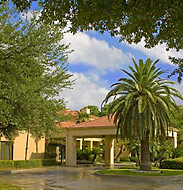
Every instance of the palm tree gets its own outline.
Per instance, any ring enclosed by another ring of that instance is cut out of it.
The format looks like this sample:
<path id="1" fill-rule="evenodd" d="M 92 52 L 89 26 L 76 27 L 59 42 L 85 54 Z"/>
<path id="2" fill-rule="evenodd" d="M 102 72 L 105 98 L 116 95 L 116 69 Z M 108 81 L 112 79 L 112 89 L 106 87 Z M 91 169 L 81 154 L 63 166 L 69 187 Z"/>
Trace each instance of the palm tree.
<path id="1" fill-rule="evenodd" d="M 149 58 L 144 62 L 140 59 L 138 65 L 133 58 L 134 68 L 129 65 L 130 73 L 125 70 L 121 69 L 124 73 L 128 75 L 128 78 L 120 78 L 117 83 L 111 85 L 112 89 L 107 95 L 103 102 L 103 104 L 108 102 L 112 97 L 114 99 L 110 105 L 109 112 L 109 118 L 114 117 L 114 122 L 117 128 L 117 136 L 120 132 L 121 139 L 132 141 L 139 140 L 141 144 L 141 161 L 140 170 L 151 170 L 150 159 L 149 143 L 149 139 L 155 137 L 155 135 L 161 135 L 165 136 L 166 132 L 170 123 L 169 114 L 172 108 L 179 109 L 172 97 L 177 97 L 182 99 L 181 94 L 175 89 L 170 86 L 176 83 L 159 78 L 166 71 L 161 71 L 161 69 L 156 67 L 158 60 L 153 63 Z"/>

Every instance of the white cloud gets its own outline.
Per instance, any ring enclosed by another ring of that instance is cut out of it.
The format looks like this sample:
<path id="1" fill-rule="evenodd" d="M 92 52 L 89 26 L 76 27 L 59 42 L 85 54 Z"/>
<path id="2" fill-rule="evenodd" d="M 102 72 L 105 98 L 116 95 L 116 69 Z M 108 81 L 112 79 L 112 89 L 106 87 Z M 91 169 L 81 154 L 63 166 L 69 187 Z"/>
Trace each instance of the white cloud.
<path id="1" fill-rule="evenodd" d="M 102 86 L 102 84 L 105 84 L 105 81 L 101 81 L 101 79 L 96 74 L 90 73 L 85 74 L 81 73 L 70 73 L 73 74 L 73 79 L 76 79 L 76 81 L 74 85 L 73 84 L 73 89 L 67 89 L 60 93 L 60 97 L 65 99 L 67 102 L 67 108 L 69 108 L 73 110 L 79 110 L 83 107 L 87 105 L 96 105 L 100 108 L 102 102 L 106 96 L 109 91 L 107 88 Z M 172 85 L 172 87 L 176 88 L 182 95 L 183 89 L 183 83 L 179 84 Z M 182 105 L 183 103 L 180 99 L 176 98 L 175 99 L 175 100 L 177 104 Z"/>
<path id="2" fill-rule="evenodd" d="M 177 89 L 180 93 L 182 96 L 183 92 L 183 83 L 178 84 L 172 85 L 173 88 Z M 175 98 L 176 103 L 179 105 L 183 105 L 183 101 L 181 99 L 177 98 Z"/>
<path id="3" fill-rule="evenodd" d="M 98 40 L 94 38 L 89 37 L 88 35 L 84 33 L 79 32 L 74 35 L 70 33 L 65 33 L 63 43 L 68 44 L 70 43 L 70 49 L 74 49 L 74 52 L 69 55 L 69 62 L 72 64 L 83 64 L 92 66 L 98 70 L 102 72 L 121 68 L 123 64 L 128 64 L 131 60 L 131 55 L 129 54 L 124 53 L 119 49 L 115 47 L 110 47 L 108 43 L 106 41 L 102 40 Z"/>
<path id="4" fill-rule="evenodd" d="M 165 63 L 169 63 L 169 64 L 171 63 L 169 59 L 167 58 L 170 56 L 175 57 L 173 56 L 178 57 L 182 57 L 183 53 L 183 51 L 181 51 L 177 52 L 175 49 L 171 49 L 168 51 L 166 51 L 166 45 L 164 44 L 155 46 L 154 48 L 148 49 L 144 47 L 145 45 L 145 41 L 143 40 L 141 40 L 141 42 L 137 44 L 128 44 L 126 43 L 124 44 L 132 48 L 140 51 L 146 55 L 150 58 L 155 59 L 161 59 L 159 60 Z M 122 43 L 124 43 L 123 41 Z"/>
<path id="5" fill-rule="evenodd" d="M 86 74 L 80 73 L 71 73 L 73 74 L 73 78 L 76 79 L 74 86 L 73 84 L 73 89 L 67 89 L 60 93 L 60 97 L 65 99 L 67 102 L 68 100 L 67 107 L 72 109 L 74 110 L 78 110 L 87 105 L 96 105 L 100 107 L 103 100 L 107 94 L 109 90 L 106 88 L 99 85 L 99 77 L 94 74 L 89 74 L 91 73 Z M 100 85 L 102 82 L 103 81 L 100 81 Z"/>

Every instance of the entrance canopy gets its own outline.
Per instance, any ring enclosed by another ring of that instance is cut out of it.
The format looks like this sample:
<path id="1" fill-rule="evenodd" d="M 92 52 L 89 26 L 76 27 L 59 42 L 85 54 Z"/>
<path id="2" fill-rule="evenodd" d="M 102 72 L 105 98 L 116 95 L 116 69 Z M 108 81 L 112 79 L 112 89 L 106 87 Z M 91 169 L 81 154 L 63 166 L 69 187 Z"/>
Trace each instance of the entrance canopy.
<path id="1" fill-rule="evenodd" d="M 62 123 L 62 128 L 61 137 L 67 138 L 66 139 L 66 164 L 69 166 L 75 166 L 76 164 L 76 138 L 100 138 L 105 137 L 105 161 L 106 165 L 109 165 L 114 164 L 114 140 L 116 136 L 116 128 L 114 124 L 112 119 L 110 120 L 109 121 L 108 116 L 104 116 L 94 120 L 77 124 L 73 124 L 72 122 L 68 123 Z M 174 147 L 176 148 L 177 142 L 177 129 L 170 126 L 168 136 L 172 138 L 173 138 Z"/>
<path id="2" fill-rule="evenodd" d="M 86 137 L 100 137 L 100 138 L 106 135 L 110 135 L 115 136 L 116 134 L 116 130 L 115 125 L 114 125 L 112 120 L 109 120 L 107 116 L 105 116 L 100 118 L 99 118 L 95 120 L 90 121 L 81 123 L 75 125 L 67 126 L 66 125 L 62 127 L 63 131 L 62 132 L 62 136 L 66 137 L 67 135 L 71 135 L 83 138 Z"/>
<path id="3" fill-rule="evenodd" d="M 109 120 L 107 116 L 103 116 L 105 117 L 98 118 L 98 119 L 69 126 L 69 125 L 63 123 L 61 136 L 66 138 L 66 164 L 69 166 L 75 166 L 76 164 L 76 138 L 100 138 L 105 137 L 105 159 L 106 165 L 110 165 L 114 163 L 114 139 L 116 135 L 116 130 L 115 125 L 114 125 L 112 120 Z"/>

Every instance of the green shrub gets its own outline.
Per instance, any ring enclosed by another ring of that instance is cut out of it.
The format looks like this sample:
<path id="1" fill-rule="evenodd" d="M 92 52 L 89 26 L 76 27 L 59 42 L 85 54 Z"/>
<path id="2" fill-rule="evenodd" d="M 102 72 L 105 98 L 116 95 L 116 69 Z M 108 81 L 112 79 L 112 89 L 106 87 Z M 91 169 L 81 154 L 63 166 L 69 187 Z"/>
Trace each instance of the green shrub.
<path id="1" fill-rule="evenodd" d="M 90 160 L 90 156 L 92 153 L 91 149 L 87 147 L 83 149 L 83 160 Z"/>
<path id="2" fill-rule="evenodd" d="M 130 158 L 128 157 L 120 157 L 120 162 L 129 162 L 130 160 Z"/>
<path id="3" fill-rule="evenodd" d="M 43 160 L 42 161 L 42 166 L 50 166 L 57 165 L 57 163 L 55 159 L 45 159 Z"/>
<path id="4" fill-rule="evenodd" d="M 103 150 L 99 147 L 93 147 L 93 149 L 91 149 L 87 147 L 86 146 L 83 150 L 81 149 L 77 149 L 77 160 L 80 161 L 80 160 L 89 161 L 91 163 L 97 162 L 101 162 L 102 160 L 103 154 Z"/>
<path id="5" fill-rule="evenodd" d="M 28 168 L 41 167 L 42 165 L 42 160 L 41 159 L 38 159 L 34 160 L 18 160 L 14 161 L 14 167 L 17 168 Z"/>
<path id="6" fill-rule="evenodd" d="M 178 158 L 183 156 L 183 148 L 181 147 L 177 147 L 179 148 L 175 148 L 173 151 L 172 158 Z"/>
<path id="7" fill-rule="evenodd" d="M 83 153 L 82 149 L 77 149 L 77 160 L 82 160 L 82 153 Z"/>
<path id="8" fill-rule="evenodd" d="M 130 157 L 129 160 L 130 158 L 130 162 L 134 162 L 137 163 L 138 162 L 138 158 L 136 157 Z"/>
<path id="9" fill-rule="evenodd" d="M 52 166 L 57 164 L 57 163 L 55 159 L 46 159 L 42 160 L 40 159 L 36 159 L 34 160 L 14 160 L 16 161 L 10 160 L 0 160 L 0 168 L 32 168 L 44 166 Z"/>
<path id="10" fill-rule="evenodd" d="M 92 152 L 90 148 L 86 147 L 82 150 L 83 149 L 78 149 L 77 152 L 77 160 L 90 160 L 91 158 Z"/>
<path id="11" fill-rule="evenodd" d="M 92 152 L 91 150 L 92 156 L 92 160 L 91 158 L 92 162 L 92 163 L 103 162 L 103 149 L 99 147 L 93 147 Z"/>
<path id="12" fill-rule="evenodd" d="M 164 169 L 183 169 L 183 157 L 179 157 L 181 158 L 169 159 L 164 160 L 161 162 L 161 166 L 160 167 Z"/>
<path id="13" fill-rule="evenodd" d="M 0 168 L 13 168 L 14 166 L 14 162 L 11 160 L 0 160 Z"/>

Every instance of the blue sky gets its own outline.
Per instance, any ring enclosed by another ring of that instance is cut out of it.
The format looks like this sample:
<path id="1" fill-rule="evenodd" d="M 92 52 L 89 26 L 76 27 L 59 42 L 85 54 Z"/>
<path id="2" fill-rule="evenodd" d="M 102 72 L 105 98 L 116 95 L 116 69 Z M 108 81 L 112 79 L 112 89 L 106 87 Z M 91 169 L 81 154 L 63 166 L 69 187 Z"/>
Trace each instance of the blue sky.
<path id="1" fill-rule="evenodd" d="M 110 89 L 110 85 L 116 82 L 120 77 L 125 76 L 120 70 L 121 68 L 128 69 L 128 67 L 132 62 L 132 57 L 138 62 L 139 58 L 145 60 L 150 57 L 154 61 L 160 59 L 158 66 L 169 72 L 162 77 L 166 78 L 171 72 L 175 68 L 168 59 L 169 56 L 181 57 L 183 51 L 177 52 L 174 50 L 166 51 L 166 44 L 159 45 L 151 49 L 144 48 L 145 44 L 143 40 L 138 44 L 128 44 L 125 42 L 119 42 L 119 37 L 112 37 L 106 32 L 103 34 L 93 31 L 80 33 L 79 31 L 74 35 L 70 33 L 66 33 L 62 42 L 60 43 L 70 44 L 70 49 L 75 51 L 69 55 L 69 62 L 68 71 L 73 74 L 73 79 L 76 79 L 73 89 L 64 90 L 64 91 L 60 93 L 60 97 L 63 97 L 67 102 L 67 107 L 74 110 L 78 110 L 87 105 L 96 105 L 100 107 L 102 101 Z M 175 86 L 181 93 L 183 88 L 183 84 L 179 84 Z M 176 80 L 176 77 L 172 77 L 171 80 Z M 35 5 L 31 8 L 34 9 Z"/>
<path id="2" fill-rule="evenodd" d="M 73 75 L 76 80 L 75 84 L 72 90 L 65 90 L 60 94 L 61 98 L 63 96 L 68 102 L 66 107 L 73 109 L 79 109 L 87 105 L 96 105 L 100 107 L 102 101 L 105 97 L 107 93 L 110 89 L 110 85 L 116 82 L 120 77 L 125 76 L 120 70 L 121 68 L 128 69 L 128 67 L 132 62 L 132 57 L 138 62 L 139 58 L 145 60 L 150 57 L 154 61 L 160 59 L 158 66 L 169 72 L 162 77 L 166 78 L 171 72 L 175 68 L 168 59 L 168 56 L 181 56 L 181 52 L 176 52 L 175 50 L 171 50 L 167 53 L 165 44 L 157 46 L 151 49 L 144 48 L 144 44 L 143 40 L 138 44 L 128 44 L 125 42 L 119 42 L 119 38 L 115 37 L 111 38 L 107 32 L 103 35 L 97 32 L 92 31 L 90 32 L 78 33 L 74 35 L 67 33 L 64 38 L 63 42 L 67 44 L 70 43 L 70 48 L 75 51 L 69 55 L 69 65 L 68 69 Z M 174 86 L 181 92 L 183 86 L 182 84 Z M 175 80 L 177 78 L 173 76 L 171 80 Z"/>

